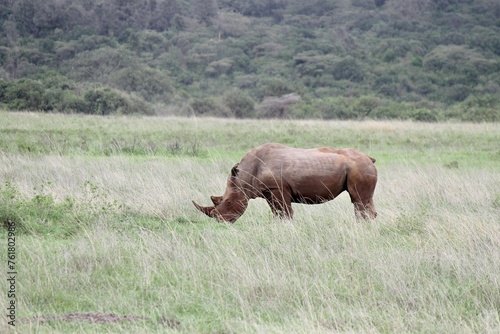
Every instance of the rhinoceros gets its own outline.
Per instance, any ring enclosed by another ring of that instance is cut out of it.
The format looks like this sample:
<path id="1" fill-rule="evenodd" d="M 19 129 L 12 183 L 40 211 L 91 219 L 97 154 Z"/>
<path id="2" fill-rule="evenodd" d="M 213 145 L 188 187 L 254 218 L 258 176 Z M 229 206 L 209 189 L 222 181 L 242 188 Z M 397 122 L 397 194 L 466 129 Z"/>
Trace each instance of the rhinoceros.
<path id="1" fill-rule="evenodd" d="M 292 148 L 278 143 L 272 143 L 259 146 L 251 150 L 243 157 L 241 161 L 232 167 L 223 196 L 211 196 L 213 206 L 202 207 L 193 200 L 194 206 L 203 213 L 218 220 L 233 223 L 243 214 L 247 207 L 250 199 L 259 198 L 265 198 L 275 217 L 293 219 L 292 203 L 319 204 L 332 200 L 344 191 L 348 192 L 354 207 L 356 218 L 371 219 L 375 218 L 377 214 L 373 201 L 373 196 L 377 181 L 377 171 L 374 164 L 374 159 L 355 149 L 334 149 L 325 147 L 310 149 Z"/>

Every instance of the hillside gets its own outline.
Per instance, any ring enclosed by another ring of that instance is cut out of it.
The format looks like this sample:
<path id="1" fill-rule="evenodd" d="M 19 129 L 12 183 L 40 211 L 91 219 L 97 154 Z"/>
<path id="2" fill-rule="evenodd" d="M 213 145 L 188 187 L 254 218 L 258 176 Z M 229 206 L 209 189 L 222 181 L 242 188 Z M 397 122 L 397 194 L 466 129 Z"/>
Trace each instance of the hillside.
<path id="1" fill-rule="evenodd" d="M 129 0 L 0 0 L 0 102 L 3 109 L 72 112 L 96 114 L 126 113 L 222 116 L 227 117 L 268 117 L 337 119 L 398 118 L 428 121 L 455 119 L 471 121 L 500 121 L 500 2 L 493 0 L 317 0 L 306 3 L 299 0 L 145 0 L 141 1 Z"/>

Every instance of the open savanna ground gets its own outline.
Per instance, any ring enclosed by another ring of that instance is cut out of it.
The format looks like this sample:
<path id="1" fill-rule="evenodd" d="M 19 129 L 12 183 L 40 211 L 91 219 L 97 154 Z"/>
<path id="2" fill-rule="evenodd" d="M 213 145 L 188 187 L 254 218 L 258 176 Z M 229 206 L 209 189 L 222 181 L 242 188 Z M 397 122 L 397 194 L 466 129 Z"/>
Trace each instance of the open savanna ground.
<path id="1" fill-rule="evenodd" d="M 0 309 L 8 309 L 7 227 L 14 221 L 16 228 L 16 327 L 10 326 L 5 315 L 0 316 L 0 332 L 23 333 L 163 333 L 499 333 L 500 327 L 500 124 L 332 121 L 223 120 L 206 118 L 108 117 L 0 112 L 0 219 L 1 227 Z M 209 195 L 222 195 L 230 169 L 250 148 L 266 142 L 279 142 L 296 147 L 355 147 L 376 158 L 379 178 L 374 200 L 379 216 L 371 222 L 357 221 L 347 193 L 323 205 L 294 205 L 295 221 L 274 220 L 264 200 L 252 200 L 247 211 L 234 225 L 216 222 L 197 211 L 190 200 L 209 205 Z"/>

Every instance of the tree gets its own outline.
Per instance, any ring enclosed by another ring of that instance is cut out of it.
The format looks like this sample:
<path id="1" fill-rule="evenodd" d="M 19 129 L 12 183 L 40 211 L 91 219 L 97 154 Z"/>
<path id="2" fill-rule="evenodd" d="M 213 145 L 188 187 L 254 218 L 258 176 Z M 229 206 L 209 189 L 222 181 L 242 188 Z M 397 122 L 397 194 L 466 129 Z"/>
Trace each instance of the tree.
<path id="1" fill-rule="evenodd" d="M 194 16 L 198 19 L 200 23 L 204 23 L 205 25 L 210 26 L 213 24 L 213 19 L 217 17 L 218 13 L 218 6 L 216 0 L 191 0 L 191 9 Z"/>
<path id="2" fill-rule="evenodd" d="M 150 0 L 151 19 L 149 24 L 149 28 L 160 32 L 167 30 L 172 27 L 177 29 L 182 28 L 182 22 L 179 22 L 180 15 L 182 14 L 182 8 L 178 1 L 179 0 L 164 0 L 157 4 L 152 4 L 156 2 L 155 0 Z"/>
<path id="3" fill-rule="evenodd" d="M 298 94 L 292 93 L 277 97 L 266 97 L 263 101 L 259 107 L 259 116 L 266 118 L 284 118 L 288 116 L 289 109 L 292 105 L 300 102 L 301 98 Z"/>
<path id="4" fill-rule="evenodd" d="M 13 16 L 20 34 L 23 35 L 37 34 L 38 28 L 35 24 L 33 20 L 36 11 L 35 7 L 36 1 L 34 0 L 21 0 L 14 3 L 13 8 Z"/>
<path id="5" fill-rule="evenodd" d="M 97 20 L 100 34 L 111 34 L 118 35 L 128 28 L 137 29 L 143 29 L 149 27 L 150 12 L 147 10 L 151 8 L 148 0 L 111 0 L 107 1 L 104 1 L 96 5 L 93 11 Z"/>

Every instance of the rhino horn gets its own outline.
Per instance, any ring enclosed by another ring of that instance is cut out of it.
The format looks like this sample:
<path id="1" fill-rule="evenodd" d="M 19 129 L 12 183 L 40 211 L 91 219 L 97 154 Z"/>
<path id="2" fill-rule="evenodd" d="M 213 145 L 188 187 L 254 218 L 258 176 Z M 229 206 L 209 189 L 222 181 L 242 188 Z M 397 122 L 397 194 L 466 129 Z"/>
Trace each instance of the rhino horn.
<path id="1" fill-rule="evenodd" d="M 213 218 L 212 211 L 216 208 L 213 206 L 205 207 L 201 206 L 195 202 L 193 200 L 192 202 L 197 209 L 208 216 L 212 218 Z"/>

